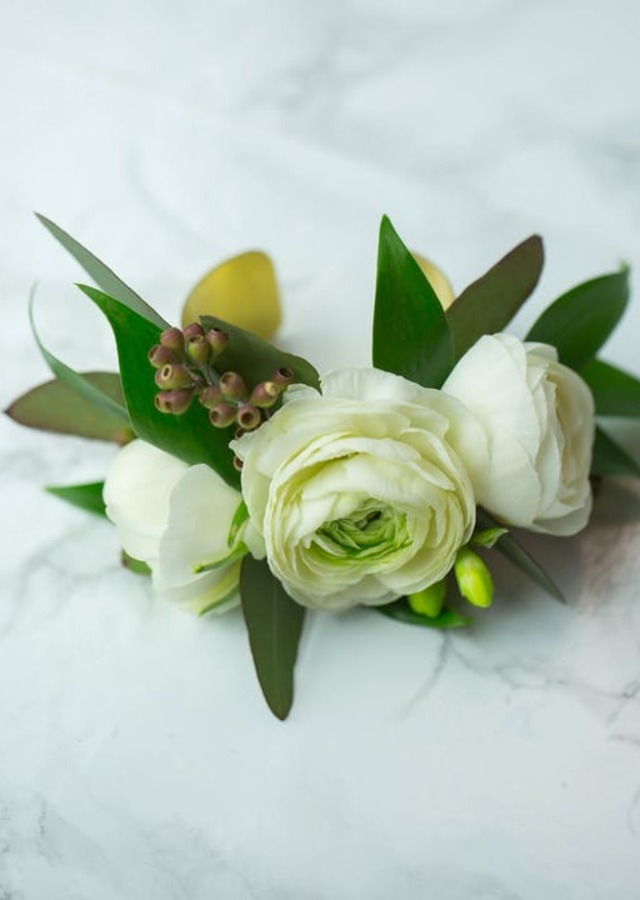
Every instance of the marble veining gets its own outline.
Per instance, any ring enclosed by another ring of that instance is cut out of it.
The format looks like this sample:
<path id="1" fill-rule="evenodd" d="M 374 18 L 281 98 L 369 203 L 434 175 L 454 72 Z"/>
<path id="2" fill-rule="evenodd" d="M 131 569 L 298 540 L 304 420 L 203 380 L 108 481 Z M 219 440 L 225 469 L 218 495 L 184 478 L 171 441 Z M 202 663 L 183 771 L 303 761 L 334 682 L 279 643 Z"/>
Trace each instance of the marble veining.
<path id="1" fill-rule="evenodd" d="M 547 598 L 506 565 L 498 567 L 496 609 L 477 617 L 471 632 L 442 634 L 400 626 L 370 611 L 312 618 L 302 640 L 294 711 L 284 726 L 268 715 L 256 685 L 240 615 L 199 622 L 154 600 L 148 583 L 121 569 L 114 531 L 40 491 L 43 485 L 102 478 L 111 448 L 25 431 L 2 418 L 0 433 L 0 900 L 325 900 L 541 900 L 636 900 L 640 895 L 640 491 L 629 482 L 604 485 L 588 532 L 565 542 L 531 538 L 568 595 L 565 607 Z M 621 259 L 640 267 L 637 5 L 633 0 L 525 4 L 516 0 L 453 0 L 449 4 L 340 0 L 315 5 L 308 0 L 96 3 L 27 1 L 3 6 L 0 34 L 0 290 L 3 405 L 48 375 L 28 331 L 25 296 L 36 279 L 38 329 L 51 349 L 77 368 L 108 368 L 115 360 L 109 331 L 70 287 L 81 274 L 30 216 L 39 209 L 86 242 L 170 319 L 191 285 L 218 260 L 243 249 L 262 246 L 275 259 L 287 314 L 280 340 L 321 367 L 368 363 L 378 221 L 386 211 L 411 245 L 440 263 L 460 289 L 528 233 L 545 234 L 548 264 L 538 293 L 514 324 L 522 330 L 546 301 L 578 281 L 614 269 Z M 638 375 L 638 297 L 605 355 Z M 618 427 L 626 447 L 640 452 L 638 429 Z"/>

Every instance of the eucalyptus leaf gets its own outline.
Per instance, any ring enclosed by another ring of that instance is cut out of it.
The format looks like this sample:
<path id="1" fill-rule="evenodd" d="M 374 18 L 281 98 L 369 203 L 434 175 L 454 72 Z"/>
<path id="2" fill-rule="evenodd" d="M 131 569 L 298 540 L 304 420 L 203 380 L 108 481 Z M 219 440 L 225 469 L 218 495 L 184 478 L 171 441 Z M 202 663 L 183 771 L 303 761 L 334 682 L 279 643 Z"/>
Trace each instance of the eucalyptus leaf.
<path id="1" fill-rule="evenodd" d="M 242 563 L 240 585 L 243 612 L 248 631 L 251 650 L 260 685 L 268 706 L 276 717 L 283 720 L 287 717 L 293 703 L 295 663 L 305 615 L 305 608 L 291 599 L 269 569 L 266 561 L 247 556 Z"/>
<path id="2" fill-rule="evenodd" d="M 460 358 L 483 334 L 491 334 L 503 330 L 534 290 L 539 280 L 544 261 L 543 243 L 539 236 L 533 235 L 518 245 L 487 272 L 464 290 L 447 311 L 447 317 L 453 338 L 456 359 Z"/>
<path id="3" fill-rule="evenodd" d="M 239 474 L 233 466 L 233 455 L 228 446 L 232 434 L 230 429 L 216 429 L 209 422 L 207 412 L 196 400 L 183 415 L 177 416 L 160 412 L 155 407 L 156 388 L 153 370 L 148 361 L 147 355 L 150 348 L 159 341 L 160 329 L 126 305 L 90 286 L 77 286 L 99 307 L 111 324 L 117 344 L 120 370 L 125 398 L 133 427 L 138 437 L 190 464 L 207 463 L 232 487 L 239 488 Z"/>
<path id="4" fill-rule="evenodd" d="M 518 542 L 510 531 L 498 538 L 495 548 L 545 590 L 549 595 L 563 603 L 566 602 L 563 593 L 547 573 L 528 551 Z M 484 529 L 500 527 L 498 522 L 491 517 L 485 510 L 477 509 L 477 524 Z"/>
<path id="5" fill-rule="evenodd" d="M 121 413 L 113 414 L 110 408 L 106 408 L 101 398 L 97 401 L 88 399 L 87 395 L 69 384 L 57 378 L 34 388 L 13 402 L 4 412 L 15 421 L 30 428 L 94 439 L 124 443 L 133 436 L 124 404 L 120 378 L 116 373 L 102 372 L 76 373 L 82 379 L 110 398 L 121 407 L 124 417 Z"/>
<path id="6" fill-rule="evenodd" d="M 240 327 L 213 316 L 206 315 L 201 317 L 202 326 L 207 330 L 214 328 L 226 331 L 229 335 L 229 344 L 222 354 L 216 359 L 215 366 L 218 372 L 231 371 L 240 373 L 250 388 L 263 381 L 268 380 L 278 368 L 288 368 L 293 371 L 295 382 L 306 384 L 316 388 L 320 385 L 319 376 L 315 368 L 308 362 L 302 358 L 281 350 L 254 334 Z"/>
<path id="7" fill-rule="evenodd" d="M 50 220 L 37 212 L 36 216 L 41 223 L 52 235 L 76 260 L 93 281 L 106 293 L 112 296 L 136 313 L 155 325 L 161 330 L 168 328 L 168 323 L 131 288 L 127 285 L 105 264 L 66 232 Z"/>
<path id="8" fill-rule="evenodd" d="M 595 437 L 591 470 L 591 475 L 606 476 L 627 476 L 640 477 L 640 465 L 605 431 L 601 427 L 597 427 Z"/>
<path id="9" fill-rule="evenodd" d="M 640 381 L 632 375 L 608 363 L 598 359 L 593 359 L 580 370 L 580 374 L 589 386 L 594 397 L 596 414 L 602 416 L 640 418 Z"/>
<path id="10" fill-rule="evenodd" d="M 443 630 L 455 628 L 468 627 L 473 619 L 461 615 L 454 610 L 444 606 L 438 616 L 432 617 L 418 614 L 412 610 L 405 598 L 402 598 L 389 604 L 369 608 L 388 617 L 407 624 Z"/>
<path id="11" fill-rule="evenodd" d="M 48 486 L 44 489 L 49 493 L 70 504 L 97 515 L 106 517 L 105 506 L 103 499 L 103 493 L 104 481 L 97 482 L 65 486 Z"/>
<path id="12" fill-rule="evenodd" d="M 425 387 L 439 388 L 452 369 L 454 361 L 452 340 L 446 316 L 436 294 L 413 256 L 401 240 L 388 218 L 383 216 L 380 227 L 373 332 L 373 365 L 377 368 L 402 376 Z"/>
<path id="13" fill-rule="evenodd" d="M 626 308 L 629 297 L 629 269 L 625 266 L 615 273 L 608 274 L 581 284 L 564 294 L 548 307 L 536 321 L 527 335 L 526 340 L 551 344 L 557 348 L 560 361 L 572 368 L 579 370 L 593 358 L 619 322 Z"/>

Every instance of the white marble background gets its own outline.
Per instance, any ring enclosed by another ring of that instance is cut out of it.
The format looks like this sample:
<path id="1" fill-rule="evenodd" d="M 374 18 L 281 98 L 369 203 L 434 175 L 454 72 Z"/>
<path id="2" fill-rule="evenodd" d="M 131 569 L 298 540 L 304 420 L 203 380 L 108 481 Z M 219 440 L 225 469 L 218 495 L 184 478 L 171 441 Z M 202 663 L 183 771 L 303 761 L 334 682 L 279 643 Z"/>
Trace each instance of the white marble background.
<path id="1" fill-rule="evenodd" d="M 268 714 L 257 689 L 240 617 L 199 622 L 153 600 L 145 582 L 120 569 L 114 531 L 42 493 L 41 485 L 101 477 L 110 451 L 102 446 L 20 430 L 5 418 L 0 423 L 0 900 L 325 900 L 414 900 L 636 900 L 640 895 L 640 621 L 639 495 L 626 500 L 618 485 L 605 489 L 592 529 L 578 540 L 538 543 L 571 599 L 564 609 L 504 570 L 495 607 L 469 634 L 449 636 L 403 627 L 369 612 L 314 618 L 303 639 L 294 712 L 284 726 Z M 367 360 L 379 214 L 387 211 L 408 243 L 439 261 L 460 288 L 533 230 L 544 234 L 549 257 L 544 280 L 521 324 L 564 288 L 627 261 L 640 267 L 640 12 L 636 0 L 423 0 L 274 0 L 112 0 L 0 0 L 0 291 L 3 404 L 47 375 L 28 332 L 25 295 L 39 278 L 38 322 L 50 347 L 78 368 L 109 364 L 114 357 L 107 329 L 70 286 L 80 273 L 30 216 L 37 208 L 83 239 L 170 318 L 201 272 L 226 255 L 257 245 L 274 254 L 283 287 L 287 319 L 282 338 L 324 367 Z M 640 297 L 608 349 L 610 358 L 639 373 Z"/>

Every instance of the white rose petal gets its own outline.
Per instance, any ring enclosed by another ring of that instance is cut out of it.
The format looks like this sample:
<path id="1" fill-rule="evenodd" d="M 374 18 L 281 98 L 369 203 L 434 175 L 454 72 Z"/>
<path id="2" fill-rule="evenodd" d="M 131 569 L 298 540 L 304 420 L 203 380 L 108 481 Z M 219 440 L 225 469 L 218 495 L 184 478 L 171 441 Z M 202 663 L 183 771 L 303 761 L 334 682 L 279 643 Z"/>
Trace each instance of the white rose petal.
<path id="1" fill-rule="evenodd" d="M 558 362 L 556 349 L 548 345 L 523 342 L 508 333 L 482 337 L 460 360 L 443 386 L 443 391 L 460 400 L 484 428 L 487 442 L 487 453 L 484 459 L 465 457 L 479 502 L 505 523 L 559 535 L 575 534 L 587 524 L 592 504 L 589 476 L 594 435 L 594 408 L 592 395 L 584 381 L 572 370 Z"/>
<path id="2" fill-rule="evenodd" d="M 239 603 L 238 583 L 240 563 L 237 559 L 223 564 L 230 552 L 227 541 L 232 521 L 241 499 L 240 493 L 227 485 L 212 469 L 205 465 L 190 466 L 145 442 L 136 440 L 118 451 L 111 463 L 105 483 L 104 496 L 108 517 L 115 523 L 125 552 L 147 563 L 152 569 L 154 588 L 165 598 L 186 606 L 199 613 L 213 609 L 223 611 Z M 209 571 L 198 572 L 198 567 L 224 561 Z"/>
<path id="3" fill-rule="evenodd" d="M 475 522 L 475 501 L 471 482 L 455 448 L 459 444 L 482 454 L 485 434 L 456 400 L 382 371 L 350 369 L 332 373 L 322 381 L 322 395 L 310 387 L 296 386 L 287 392 L 283 406 L 266 424 L 231 445 L 243 460 L 242 485 L 253 528 L 263 538 L 269 565 L 291 596 L 304 605 L 338 610 L 360 603 L 378 605 L 422 589 L 443 578 L 453 564 L 457 550 L 469 539 Z"/>

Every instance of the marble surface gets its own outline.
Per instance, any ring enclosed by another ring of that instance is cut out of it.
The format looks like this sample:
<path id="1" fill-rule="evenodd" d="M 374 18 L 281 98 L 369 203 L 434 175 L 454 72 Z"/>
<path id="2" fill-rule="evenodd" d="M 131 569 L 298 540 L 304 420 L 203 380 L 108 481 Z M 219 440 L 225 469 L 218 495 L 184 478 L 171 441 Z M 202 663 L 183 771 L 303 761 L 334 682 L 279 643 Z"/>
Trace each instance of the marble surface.
<path id="1" fill-rule="evenodd" d="M 21 430 L 6 419 L 0 420 L 0 899 L 8 900 L 135 900 L 432 898 L 440 900 L 636 900 L 640 895 L 640 495 L 613 483 L 603 490 L 591 529 L 577 539 L 536 545 L 569 594 L 564 608 L 504 569 L 495 606 L 468 634 L 445 635 L 407 628 L 369 612 L 313 617 L 302 642 L 295 708 L 285 725 L 270 717 L 258 692 L 240 616 L 200 622 L 153 600 L 146 582 L 120 569 L 114 531 L 42 493 L 42 485 L 102 477 L 110 452 L 108 447 Z M 378 222 L 386 211 L 409 244 L 441 263 L 459 289 L 534 230 L 546 238 L 547 268 L 536 297 L 518 319 L 520 329 L 560 290 L 627 261 L 640 268 L 640 57 L 636 51 L 640 16 L 636 0 L 501 0 L 296 2 L 136 0 L 0 1 L 0 289 L 3 404 L 47 376 L 26 326 L 26 294 L 39 278 L 38 323 L 50 347 L 77 368 L 111 365 L 114 355 L 108 330 L 71 287 L 80 272 L 32 218 L 37 208 L 83 239 L 171 319 L 192 282 L 224 256 L 257 245 L 276 259 L 287 310 L 282 341 L 327 368 L 346 363 L 367 364 Z M 639 299 L 610 343 L 608 357 L 638 373 Z M 628 428 L 624 439 L 638 450 L 638 434 Z"/>

